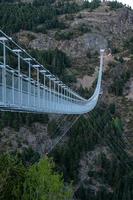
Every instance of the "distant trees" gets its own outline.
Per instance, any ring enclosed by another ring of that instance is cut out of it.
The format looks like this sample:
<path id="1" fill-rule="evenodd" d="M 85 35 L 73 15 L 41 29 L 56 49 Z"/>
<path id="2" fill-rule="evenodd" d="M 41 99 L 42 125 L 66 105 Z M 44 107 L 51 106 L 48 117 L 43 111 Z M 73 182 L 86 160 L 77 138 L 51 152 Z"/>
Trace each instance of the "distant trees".
<path id="1" fill-rule="evenodd" d="M 4 2 L 11 3 L 16 2 L 16 0 L 0 0 L 0 3 L 6 3 Z"/>
<path id="2" fill-rule="evenodd" d="M 63 31 L 61 32 L 56 32 L 55 37 L 56 40 L 69 40 L 73 38 L 74 36 L 74 32 L 73 31 L 65 32 L 67 31 Z"/>
<path id="3" fill-rule="evenodd" d="M 8 33 L 12 33 L 17 32 L 22 29 L 25 30 L 32 30 L 38 32 L 43 32 L 45 33 L 47 29 L 55 29 L 53 28 L 63 29 L 65 28 L 65 24 L 60 22 L 58 19 L 58 15 L 65 14 L 70 14 L 75 13 L 83 9 L 88 9 L 91 11 L 95 10 L 97 8 L 101 5 L 101 1 L 99 0 L 94 0 L 90 2 L 88 1 L 84 1 L 83 4 L 79 5 L 77 3 L 70 1 L 60 1 L 53 6 L 53 3 L 55 3 L 55 0 L 34 0 L 33 3 L 22 3 L 21 1 L 9 0 L 0 0 L 0 5 L 1 9 L 0 16 L 0 25 L 1 29 Z M 117 9 L 123 7 L 123 4 L 116 1 L 112 1 L 114 2 L 109 2 L 108 4 L 112 10 Z"/>
<path id="4" fill-rule="evenodd" d="M 120 179 L 117 186 L 114 191 L 113 198 L 111 199 L 116 200 L 131 200 L 133 196 L 133 172 L 131 173 L 126 172 L 128 173 L 124 176 L 123 175 L 122 177 L 120 173 Z"/>
<path id="5" fill-rule="evenodd" d="M 118 134 L 116 135 L 121 136 L 123 132 L 123 128 L 122 121 L 117 117 L 115 117 L 112 121 L 112 126 L 114 130 L 115 134 Z"/>
<path id="6" fill-rule="evenodd" d="M 111 92 L 118 96 L 121 96 L 123 93 L 124 86 L 127 81 L 128 81 L 131 76 L 131 74 L 130 70 L 127 70 L 122 73 L 121 74 L 121 75 L 116 77 L 116 75 L 113 79 L 113 81 L 109 88 L 109 92 Z"/>
<path id="7" fill-rule="evenodd" d="M 59 76 L 63 76 L 64 74 L 65 69 L 70 67 L 71 65 L 71 63 L 69 57 L 63 52 L 57 49 L 53 50 L 47 50 L 49 51 L 41 50 L 32 50 L 31 52 L 32 56 L 38 59 L 40 63 L 41 63 L 49 69 L 53 74 L 57 74 Z"/>
<path id="8" fill-rule="evenodd" d="M 84 8 L 89 8 L 91 12 L 92 11 L 95 10 L 97 8 L 101 5 L 101 1 L 99 0 L 94 0 L 90 2 L 86 0 L 85 2 L 84 0 L 83 7 Z"/>
<path id="9" fill-rule="evenodd" d="M 110 1 L 109 0 L 108 5 L 112 11 L 113 10 L 115 10 L 123 7 L 125 6 L 121 3 L 117 1 Z"/>
<path id="10" fill-rule="evenodd" d="M 23 148 L 23 151 L 21 153 L 17 153 L 17 158 L 22 161 L 23 165 L 28 167 L 29 166 L 33 165 L 33 164 L 38 162 L 40 158 L 40 154 L 32 149 L 31 147 L 27 148 Z"/>
<path id="11" fill-rule="evenodd" d="M 84 24 L 82 24 L 76 28 L 72 30 L 60 30 L 55 33 L 55 39 L 58 40 L 69 40 L 74 39 L 74 38 L 82 35 L 89 32 L 90 33 L 92 31 L 91 28 Z"/>
<path id="12" fill-rule="evenodd" d="M 48 115 L 39 114 L 35 115 L 37 114 L 21 113 L 17 113 L 13 112 L 15 113 L 9 112 L 0 112 L 0 131 L 3 128 L 8 126 L 14 128 L 16 130 L 17 130 L 24 125 L 29 126 L 31 126 L 32 123 L 37 122 L 43 123 L 45 123 L 43 124 L 48 123 Z"/>
<path id="13" fill-rule="evenodd" d="M 15 156 L 7 154 L 2 154 L 4 155 L 0 155 L 0 200 L 42 200 L 67 200 L 65 199 L 70 200 L 72 199 L 72 189 L 71 185 L 66 186 L 64 183 L 61 175 L 54 171 L 54 165 L 53 161 L 47 158 L 42 158 L 39 162 L 28 167 L 24 166 L 21 161 Z"/>
<path id="14" fill-rule="evenodd" d="M 56 0 L 34 0 L 33 3 L 22 3 L 21 1 L 17 1 L 18 2 L 16 3 L 12 3 L 16 1 L 12 0 L 5 0 L 7 1 L 0 0 L 0 6 L 1 10 L 0 15 L 0 25 L 1 29 L 7 33 L 12 33 L 17 32 L 21 30 L 31 30 L 37 32 L 41 32 L 46 33 L 47 28 L 48 29 L 62 29 L 66 28 L 64 23 L 59 21 L 58 19 L 58 15 L 65 14 L 70 14 L 75 13 L 85 8 L 90 8 L 90 10 L 94 10 L 95 9 L 100 5 L 100 1 L 98 0 L 93 0 L 91 3 L 87 2 L 83 3 L 83 5 L 79 5 L 74 2 L 68 1 L 62 1 L 57 3 L 53 5 L 54 1 Z"/>
<path id="15" fill-rule="evenodd" d="M 115 109 L 115 105 L 111 104 L 108 108 L 104 104 L 104 109 L 101 105 L 87 116 L 85 117 L 81 116 L 78 122 L 70 131 L 71 136 L 63 145 L 56 148 L 52 154 L 55 160 L 58 164 L 58 169 L 63 171 L 64 176 L 65 180 L 70 180 L 72 179 L 76 182 L 78 182 L 79 164 L 80 160 L 89 152 L 95 157 L 95 153 L 98 154 L 95 150 L 102 145 L 107 147 L 108 153 L 99 153 L 99 155 L 93 163 L 92 171 L 90 168 L 90 158 L 88 155 L 88 174 L 86 174 L 86 178 L 81 186 L 76 193 L 78 198 L 82 200 L 108 200 L 130 200 L 133 193 L 133 187 L 132 183 L 133 179 L 133 162 L 132 158 L 126 152 L 125 145 L 125 141 L 123 137 L 123 127 L 120 118 L 116 116 Z M 97 192 L 93 191 L 89 185 L 92 186 L 94 182 L 98 182 L 102 185 L 98 187 Z M 85 166 L 87 170 L 87 158 Z M 108 191 L 109 187 L 113 190 Z"/>
<path id="16" fill-rule="evenodd" d="M 64 176 L 67 181 L 73 179 L 71 180 L 77 181 L 78 177 L 77 176 L 78 171 L 79 161 L 83 152 L 87 152 L 94 149 L 94 148 L 96 144 L 98 145 L 100 140 L 99 136 L 100 134 L 103 139 L 107 131 L 108 133 L 108 128 L 111 129 L 105 125 L 105 120 L 107 125 L 108 124 L 110 123 L 110 119 L 106 116 L 106 113 L 102 110 L 104 109 L 99 109 L 99 114 L 94 112 L 89 119 L 87 119 L 83 116 L 81 116 L 77 123 L 76 123 L 70 131 L 71 135 L 71 136 L 68 141 L 68 143 L 64 144 L 63 147 L 60 147 L 55 150 L 52 154 L 58 164 L 60 170 L 60 167 L 63 171 Z"/>
<path id="17" fill-rule="evenodd" d="M 50 3 L 48 3 L 42 6 L 34 4 L 21 3 L 15 4 L 1 3 L 0 8 L 1 6 L 0 19 L 0 25 L 2 29 L 8 33 L 17 32 L 21 29 L 26 30 L 31 30 L 38 31 L 38 25 L 42 24 L 43 25 L 42 28 L 49 29 L 55 28 L 62 27 L 62 24 L 58 21 L 55 8 L 50 5 Z M 39 31 L 41 31 L 40 28 Z"/>
<path id="18" fill-rule="evenodd" d="M 33 0 L 33 5 L 36 6 L 42 6 L 51 4 L 55 2 L 55 0 L 40 0 L 42 1 L 38 0 Z"/>
<path id="19" fill-rule="evenodd" d="M 22 199 L 23 189 L 23 184 L 25 180 L 26 173 L 26 169 L 23 164 L 19 161 L 18 162 L 17 158 L 8 154 L 2 154 L 4 155 L 0 155 L 0 200 L 20 200 Z"/>
<path id="20" fill-rule="evenodd" d="M 130 38 L 124 42 L 124 48 L 129 50 L 130 53 L 133 54 L 133 37 Z"/>
<path id="21" fill-rule="evenodd" d="M 72 2 L 68 1 L 59 1 L 56 7 L 57 14 L 59 15 L 64 14 L 68 14 L 75 13 L 79 11 L 80 11 L 81 7 L 76 3 L 71 1 Z"/>
<path id="22" fill-rule="evenodd" d="M 54 119 L 52 120 L 48 123 L 48 130 L 47 128 L 48 134 L 52 137 L 57 137 L 59 133 L 59 129 L 58 129 L 57 129 L 58 125 L 56 120 Z M 56 129 L 58 130 L 56 131 L 55 132 Z"/>

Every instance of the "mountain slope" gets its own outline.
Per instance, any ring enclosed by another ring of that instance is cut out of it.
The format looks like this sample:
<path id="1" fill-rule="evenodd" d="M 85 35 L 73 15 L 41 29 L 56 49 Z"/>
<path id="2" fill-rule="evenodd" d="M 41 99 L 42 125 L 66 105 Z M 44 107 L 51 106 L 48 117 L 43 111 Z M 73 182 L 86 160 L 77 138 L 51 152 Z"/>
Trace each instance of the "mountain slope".
<path id="1" fill-rule="evenodd" d="M 133 118 L 133 114 L 132 110 L 133 106 L 133 94 L 132 87 L 133 71 L 132 67 L 133 63 L 133 11 L 119 4 L 110 3 L 101 5 L 97 0 L 91 4 L 87 2 L 83 3 L 80 0 L 77 5 L 74 1 L 41 1 L 37 0 L 32 4 L 14 4 L 7 3 L 1 5 L 0 22 L 1 28 L 13 37 L 36 58 L 49 69 L 54 73 L 58 74 L 62 80 L 86 97 L 92 93 L 95 83 L 99 62 L 99 48 L 106 48 L 102 88 L 103 92 L 100 98 L 97 107 L 93 112 L 81 117 L 63 140 L 50 154 L 56 162 L 57 170 L 62 172 L 66 182 L 74 181 L 75 199 L 86 200 L 102 200 L 106 199 L 113 200 L 131 200 L 133 196 L 132 179 L 132 171 L 133 167 L 132 162 L 133 151 L 132 147 L 133 139 L 133 127 L 132 122 Z M 73 119 L 66 116 L 45 116 L 17 114 L 2 113 L 0 123 L 1 127 L 0 136 L 0 151 L 17 151 L 22 152 L 31 147 L 42 155 L 48 151 L 52 144 L 58 140 L 61 133 Z M 59 121 L 62 127 L 58 128 Z M 10 16 L 8 21 L 6 20 L 8 15 Z M 4 18 L 2 14 L 5 13 Z"/>

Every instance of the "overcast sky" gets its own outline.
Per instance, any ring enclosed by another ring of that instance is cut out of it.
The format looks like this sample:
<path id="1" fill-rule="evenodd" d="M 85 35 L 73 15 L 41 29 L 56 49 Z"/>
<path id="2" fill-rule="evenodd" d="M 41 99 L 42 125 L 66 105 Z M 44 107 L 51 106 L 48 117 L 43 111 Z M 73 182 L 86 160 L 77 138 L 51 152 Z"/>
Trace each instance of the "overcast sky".
<path id="1" fill-rule="evenodd" d="M 133 0 L 116 0 L 123 3 L 124 4 L 131 6 L 133 9 Z"/>

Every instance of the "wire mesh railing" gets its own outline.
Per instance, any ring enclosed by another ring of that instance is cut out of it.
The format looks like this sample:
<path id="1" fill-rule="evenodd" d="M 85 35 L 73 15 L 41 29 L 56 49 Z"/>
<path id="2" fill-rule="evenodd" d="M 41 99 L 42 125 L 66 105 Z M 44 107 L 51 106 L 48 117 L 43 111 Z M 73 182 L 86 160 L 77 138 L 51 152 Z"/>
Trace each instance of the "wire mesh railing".
<path id="1" fill-rule="evenodd" d="M 93 96 L 88 100 L 85 99 L 73 91 L 60 81 L 57 77 L 52 74 L 34 58 L 31 56 L 23 49 L 19 46 L 10 38 L 4 33 L 0 31 L 0 66 L 0 95 L 1 93 L 0 102 L 0 108 L 5 109 L 25 110 L 29 112 L 46 112 L 68 114 L 80 114 L 92 110 L 97 102 L 100 90 L 101 82 L 102 70 L 103 60 L 103 56 L 104 50 L 101 51 L 101 58 L 99 76 L 96 89 Z"/>

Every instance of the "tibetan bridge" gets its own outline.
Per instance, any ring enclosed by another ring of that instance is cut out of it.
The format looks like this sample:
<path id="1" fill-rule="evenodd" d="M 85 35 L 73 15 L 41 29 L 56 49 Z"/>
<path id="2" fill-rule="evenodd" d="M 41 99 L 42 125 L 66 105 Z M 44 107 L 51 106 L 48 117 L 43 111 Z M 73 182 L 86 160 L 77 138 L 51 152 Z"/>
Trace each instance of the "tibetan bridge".
<path id="1" fill-rule="evenodd" d="M 101 88 L 102 72 L 104 53 L 103 49 L 100 50 L 100 64 L 97 82 L 95 90 L 91 98 L 87 99 L 83 98 L 71 89 L 61 81 L 34 58 L 21 47 L 11 38 L 7 36 L 4 32 L 0 31 L 0 110 L 3 111 L 29 112 L 42 113 L 48 113 L 71 114 L 81 114 L 86 113 L 92 110 L 96 106 L 100 92 Z"/>

